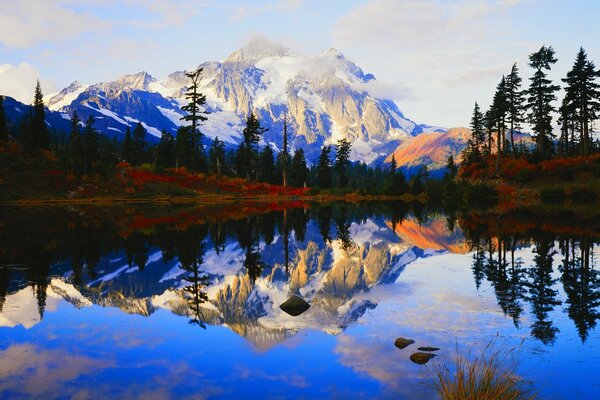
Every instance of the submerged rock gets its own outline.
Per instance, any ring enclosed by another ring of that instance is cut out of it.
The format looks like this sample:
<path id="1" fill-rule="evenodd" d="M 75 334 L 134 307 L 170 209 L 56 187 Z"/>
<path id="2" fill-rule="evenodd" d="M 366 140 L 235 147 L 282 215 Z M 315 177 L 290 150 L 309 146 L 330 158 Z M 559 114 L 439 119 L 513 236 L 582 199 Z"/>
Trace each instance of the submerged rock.
<path id="1" fill-rule="evenodd" d="M 416 352 L 417 353 L 413 353 L 410 357 L 410 360 L 415 363 L 420 365 L 425 364 L 433 358 L 435 357 L 435 354 L 430 353 Z"/>
<path id="2" fill-rule="evenodd" d="M 301 298 L 295 295 L 294 295 L 286 301 L 280 305 L 280 309 L 292 316 L 297 316 L 303 313 L 310 308 L 310 304 Z"/>
<path id="3" fill-rule="evenodd" d="M 418 350 L 426 352 L 432 352 L 440 350 L 440 348 L 434 347 L 419 347 Z"/>
<path id="4" fill-rule="evenodd" d="M 413 340 L 400 337 L 395 340 L 394 344 L 397 348 L 402 349 L 403 349 L 412 344 L 416 341 Z"/>

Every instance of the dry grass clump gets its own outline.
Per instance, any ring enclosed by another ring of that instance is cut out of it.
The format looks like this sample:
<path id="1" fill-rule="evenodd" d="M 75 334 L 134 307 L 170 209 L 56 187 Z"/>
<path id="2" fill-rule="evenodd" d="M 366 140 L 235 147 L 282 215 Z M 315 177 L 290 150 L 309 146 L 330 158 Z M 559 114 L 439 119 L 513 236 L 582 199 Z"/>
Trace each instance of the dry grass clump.
<path id="1" fill-rule="evenodd" d="M 531 392 L 531 387 L 522 379 L 515 374 L 516 362 L 513 356 L 515 348 L 505 351 L 494 349 L 493 340 L 477 356 L 473 357 L 470 351 L 466 354 L 460 352 L 457 345 L 456 355 L 450 363 L 435 362 L 429 370 L 429 379 L 443 400 L 513 400 L 534 399 L 535 397 Z"/>

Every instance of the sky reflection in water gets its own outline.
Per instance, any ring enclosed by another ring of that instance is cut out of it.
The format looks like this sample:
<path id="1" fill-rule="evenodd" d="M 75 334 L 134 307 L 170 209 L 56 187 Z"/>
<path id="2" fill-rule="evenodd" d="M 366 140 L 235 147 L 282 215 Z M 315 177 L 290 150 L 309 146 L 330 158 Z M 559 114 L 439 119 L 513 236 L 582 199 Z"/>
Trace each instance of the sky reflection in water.
<path id="1" fill-rule="evenodd" d="M 597 235 L 571 230 L 569 234 L 515 228 L 515 224 L 498 225 L 497 219 L 455 218 L 397 207 L 346 206 L 297 208 L 230 220 L 207 219 L 185 209 L 175 218 L 156 217 L 155 212 L 109 211 L 110 219 L 97 210 L 64 210 L 3 212 L 0 278 L 0 393 L 2 398 L 40 397 L 49 398 L 209 398 L 213 397 L 288 398 L 431 398 L 433 392 L 425 382 L 426 367 L 412 363 L 408 357 L 420 346 L 441 347 L 436 360 L 449 360 L 458 348 L 476 351 L 495 339 L 495 346 L 508 350 L 516 346 L 520 362 L 518 372 L 533 383 L 541 398 L 596 398 L 600 393 L 600 357 L 597 321 L 600 316 L 600 279 L 596 260 L 600 254 Z M 284 313 L 278 306 L 295 293 L 310 302 L 312 308 L 296 318 Z M 415 339 L 415 344 L 401 350 L 394 347 L 394 339 L 400 336 Z"/>

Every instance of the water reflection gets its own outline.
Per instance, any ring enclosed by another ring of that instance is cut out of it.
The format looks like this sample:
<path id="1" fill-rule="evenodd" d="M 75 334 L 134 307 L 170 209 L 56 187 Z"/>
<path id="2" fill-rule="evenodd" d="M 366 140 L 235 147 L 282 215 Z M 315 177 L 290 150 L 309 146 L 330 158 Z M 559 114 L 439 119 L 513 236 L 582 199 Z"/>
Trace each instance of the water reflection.
<path id="1" fill-rule="evenodd" d="M 563 338 L 576 338 L 578 343 L 592 342 L 600 312 L 600 277 L 596 266 L 600 231 L 592 224 L 559 223 L 552 225 L 518 216 L 432 211 L 420 205 L 374 203 L 315 205 L 296 203 L 288 205 L 248 204 L 206 209 L 171 207 L 167 209 L 137 208 L 2 209 L 0 220 L 0 324 L 11 335 L 20 327 L 35 328 L 49 337 L 57 333 L 44 330 L 57 327 L 52 315 L 75 321 L 88 314 L 95 319 L 99 309 L 119 310 L 119 315 L 102 316 L 110 328 L 118 331 L 120 318 L 143 316 L 161 320 L 164 312 L 208 339 L 214 327 L 221 327 L 260 351 L 276 355 L 280 344 L 292 347 L 311 331 L 337 338 L 333 344 L 305 344 L 304 355 L 314 354 L 315 361 L 336 356 L 328 370 L 349 367 L 362 377 L 368 376 L 383 384 L 388 395 L 419 398 L 406 383 L 419 381 L 419 366 L 410 362 L 409 354 L 419 346 L 439 346 L 442 359 L 457 337 L 470 344 L 479 343 L 500 330 L 508 335 L 527 333 L 548 353 Z M 17 350 L 34 347 L 49 354 L 59 351 L 47 347 L 29 331 L 17 338 L 0 342 L 0 351 L 10 354 Z M 287 314 L 278 307 L 294 294 L 308 301 L 311 307 L 297 318 Z M 236 342 L 222 332 L 214 353 L 218 360 L 236 359 L 225 351 Z M 406 356 L 393 346 L 394 339 L 405 333 L 418 341 Z M 300 372 L 295 372 L 307 388 L 327 371 Z M 168 357 L 154 353 L 153 343 L 143 347 L 150 357 Z M 360 391 L 372 386 L 353 375 Z M 73 361 L 94 359 L 95 355 L 73 355 Z M 60 304 L 73 304 L 77 314 L 69 314 Z M 168 331 L 184 329 L 171 320 Z M 260 357 L 252 353 L 252 362 L 262 366 Z M 113 365 L 114 361 L 103 354 L 102 363 Z M 504 315 L 514 331 L 503 325 Z M 478 298 L 465 292 L 477 289 Z M 215 374 L 226 375 L 215 364 Z M 560 363 L 566 357 L 556 350 Z M 180 341 L 177 332 L 169 340 Z M 4 385 L 0 371 L 0 395 Z"/>

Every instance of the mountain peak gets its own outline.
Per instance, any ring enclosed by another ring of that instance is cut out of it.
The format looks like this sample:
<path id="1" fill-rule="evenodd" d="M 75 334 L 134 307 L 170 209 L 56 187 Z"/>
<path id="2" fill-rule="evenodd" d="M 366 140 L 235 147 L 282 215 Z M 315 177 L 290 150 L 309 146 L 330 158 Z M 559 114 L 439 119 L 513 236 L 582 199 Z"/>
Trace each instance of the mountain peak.
<path id="1" fill-rule="evenodd" d="M 262 59 L 270 57 L 274 57 L 295 56 L 294 51 L 263 36 L 255 36 L 243 47 L 230 54 L 228 58 L 224 61 L 231 62 L 242 62 L 253 63 Z"/>
<path id="2" fill-rule="evenodd" d="M 149 84 L 156 80 L 148 73 L 143 71 L 135 74 L 131 74 L 125 75 L 117 79 L 115 82 L 121 85 L 123 89 L 128 88 L 126 89 L 139 90 L 143 90 L 147 89 Z"/>

